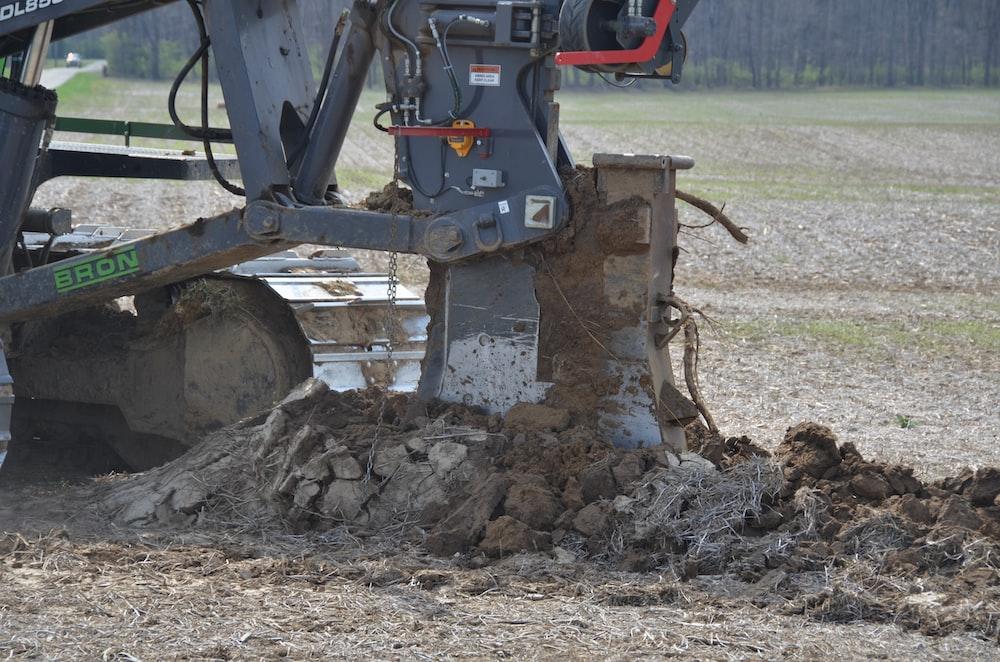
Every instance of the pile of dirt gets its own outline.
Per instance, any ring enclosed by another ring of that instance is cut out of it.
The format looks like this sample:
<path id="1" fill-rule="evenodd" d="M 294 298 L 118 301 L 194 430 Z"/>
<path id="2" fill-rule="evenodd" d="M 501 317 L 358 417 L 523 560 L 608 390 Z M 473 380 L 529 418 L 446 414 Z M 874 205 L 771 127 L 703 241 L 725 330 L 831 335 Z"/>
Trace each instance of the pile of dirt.
<path id="1" fill-rule="evenodd" d="M 575 422 L 594 427 L 603 412 L 616 410 L 620 405 L 615 397 L 624 387 L 649 390 L 650 383 L 623 384 L 630 377 L 623 372 L 619 335 L 639 326 L 646 307 L 647 261 L 648 244 L 642 243 L 641 209 L 646 203 L 638 197 L 608 204 L 598 192 L 595 169 L 581 166 L 561 173 L 572 209 L 571 221 L 563 231 L 528 253 L 525 259 L 536 269 L 535 290 L 540 312 L 538 380 L 554 383 L 546 398 L 547 404 L 570 412 Z M 615 288 L 608 272 L 620 275 L 621 287 Z"/>
<path id="2" fill-rule="evenodd" d="M 847 618 L 857 610 L 898 614 L 897 607 L 877 606 L 888 591 L 894 605 L 919 583 L 922 592 L 961 582 L 965 598 L 1000 601 L 1000 471 L 982 467 L 930 485 L 917 480 L 911 467 L 867 462 L 850 443 L 839 444 L 830 429 L 810 422 L 791 427 L 773 457 L 744 437 L 722 438 L 697 425 L 689 427 L 689 444 L 700 451 L 676 454 L 662 447 L 626 451 L 611 446 L 587 426 L 573 425 L 569 412 L 542 405 L 517 405 L 504 420 L 458 405 L 420 405 L 406 396 L 383 397 L 378 391 L 331 393 L 321 382 L 309 380 L 266 416 L 219 431 L 181 458 L 155 470 L 100 487 L 99 506 L 121 523 L 136 525 L 275 527 L 299 532 L 344 529 L 354 536 L 412 544 L 440 556 L 458 555 L 476 566 L 520 552 L 543 553 L 561 563 L 592 561 L 631 571 L 670 570 L 679 577 L 728 574 L 785 605 L 824 619 Z M 976 628 L 995 632 L 1000 620 L 979 614 Z M 843 583 L 815 585 L 833 569 L 840 567 Z"/>
<path id="3" fill-rule="evenodd" d="M 413 194 L 410 189 L 399 186 L 398 181 L 394 180 L 387 184 L 380 190 L 371 192 L 362 202 L 361 207 L 366 210 L 393 214 L 410 214 L 414 213 L 413 200 Z"/>
<path id="4" fill-rule="evenodd" d="M 744 437 L 723 439 L 694 424 L 689 429 L 690 445 L 699 451 L 676 454 L 662 447 L 626 451 L 610 445 L 587 426 L 572 425 L 569 412 L 544 405 L 517 404 L 503 420 L 460 405 L 419 405 L 407 396 L 390 396 L 378 421 L 382 396 L 377 390 L 333 393 L 320 382 L 310 379 L 265 417 L 224 429 L 177 461 L 115 485 L 104 502 L 123 523 L 190 520 L 233 515 L 262 522 L 269 519 L 302 531 L 348 525 L 370 535 L 387 527 L 406 526 L 437 554 L 479 551 L 489 556 L 569 545 L 580 555 L 615 559 L 631 567 L 697 562 L 714 571 L 737 560 L 725 537 L 761 539 L 772 534 L 791 539 L 825 541 L 835 556 L 857 544 L 851 527 L 873 516 L 893 518 L 918 545 L 946 529 L 959 529 L 992 540 L 1000 540 L 1000 471 L 980 468 L 928 486 L 915 478 L 911 467 L 866 462 L 850 442 L 839 446 L 829 428 L 808 422 L 790 429 L 774 457 Z M 892 564 L 927 563 L 908 552 L 893 556 Z M 695 550 L 677 524 L 684 518 L 700 544 Z M 617 537 L 618 550 L 607 547 Z"/>

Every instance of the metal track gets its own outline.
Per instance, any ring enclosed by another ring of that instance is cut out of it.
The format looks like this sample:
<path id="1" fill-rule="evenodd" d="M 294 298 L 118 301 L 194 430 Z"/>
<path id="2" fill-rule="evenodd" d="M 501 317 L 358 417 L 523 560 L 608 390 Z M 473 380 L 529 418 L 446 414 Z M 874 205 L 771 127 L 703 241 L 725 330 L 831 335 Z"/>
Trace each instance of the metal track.
<path id="1" fill-rule="evenodd" d="M 425 349 L 428 318 L 423 299 L 404 287 L 398 287 L 395 326 L 391 338 L 394 348 L 391 363 L 388 356 L 390 332 L 387 328 L 385 311 L 388 301 L 390 278 L 387 274 L 364 273 L 354 264 L 356 271 L 337 270 L 324 262 L 332 259 L 322 255 L 306 260 L 287 252 L 234 267 L 233 272 L 255 277 L 264 282 L 286 302 L 293 311 L 310 345 L 314 366 L 314 375 L 335 390 L 357 389 L 375 385 L 395 391 L 411 392 L 416 390 Z"/>

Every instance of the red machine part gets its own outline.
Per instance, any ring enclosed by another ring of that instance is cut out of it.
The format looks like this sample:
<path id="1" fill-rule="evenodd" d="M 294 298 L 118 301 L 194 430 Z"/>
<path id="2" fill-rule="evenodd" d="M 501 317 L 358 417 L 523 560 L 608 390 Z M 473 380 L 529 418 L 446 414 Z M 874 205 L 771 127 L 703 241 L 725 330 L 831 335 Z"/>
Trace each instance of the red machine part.
<path id="1" fill-rule="evenodd" d="M 396 136 L 454 138 L 487 138 L 491 136 L 491 129 L 483 127 L 461 127 L 429 126 L 401 126 L 395 125 L 388 127 L 388 134 Z"/>
<path id="2" fill-rule="evenodd" d="M 666 30 L 676 8 L 675 0 L 660 0 L 653 15 L 656 25 L 656 30 L 654 34 L 648 37 L 635 49 L 602 51 L 584 51 L 558 52 L 555 57 L 555 64 L 570 66 L 593 65 L 627 64 L 639 62 L 646 62 L 654 58 L 660 47 L 664 38 Z"/>

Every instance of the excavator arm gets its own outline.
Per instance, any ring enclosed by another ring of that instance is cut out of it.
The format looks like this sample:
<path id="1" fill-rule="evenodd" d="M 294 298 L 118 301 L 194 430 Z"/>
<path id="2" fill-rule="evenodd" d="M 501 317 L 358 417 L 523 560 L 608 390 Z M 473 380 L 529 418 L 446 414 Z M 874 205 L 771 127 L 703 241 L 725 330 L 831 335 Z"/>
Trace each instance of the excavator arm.
<path id="1" fill-rule="evenodd" d="M 11 77 L 0 82 L 0 161 L 22 165 L 0 184 L 0 290 L 0 324 L 14 325 L 17 347 L 33 346 L 29 334 L 39 321 L 124 296 L 141 296 L 302 243 L 420 254 L 432 264 L 426 348 L 418 390 L 423 397 L 459 401 L 501 414 L 519 402 L 559 402 L 580 416 L 593 416 L 619 445 L 684 444 L 680 426 L 693 418 L 691 406 L 676 390 L 662 338 L 668 335 L 676 222 L 673 197 L 676 171 L 693 165 L 686 157 L 595 155 L 593 172 L 578 170 L 558 127 L 559 64 L 618 78 L 679 78 L 687 47 L 680 30 L 697 0 L 523 0 L 488 4 L 472 0 L 357 0 L 331 31 L 330 59 L 321 80 L 314 80 L 294 0 L 210 0 L 190 4 L 201 44 L 185 71 L 212 52 L 229 116 L 229 129 L 184 125 L 175 117 L 176 128 L 206 148 L 183 166 L 138 150 L 94 156 L 83 149 L 49 143 L 56 112 L 56 95 L 38 86 L 39 60 L 50 40 L 146 9 L 152 4 L 72 0 L 28 6 L 20 1 L 0 8 L 0 53 L 18 53 Z M 56 175 L 186 178 L 199 171 L 246 197 L 246 207 L 175 230 L 60 255 L 28 248 L 27 231 L 59 233 L 30 202 L 39 181 Z M 395 146 L 395 176 L 413 192 L 409 210 L 371 211 L 343 205 L 335 171 L 368 71 L 376 61 L 382 67 L 387 99 L 372 111 L 375 124 Z M 227 170 L 211 155 L 211 142 L 232 142 L 238 158 Z M 560 338 L 580 340 L 570 348 L 560 347 Z M 228 180 L 238 172 L 241 188 Z"/>

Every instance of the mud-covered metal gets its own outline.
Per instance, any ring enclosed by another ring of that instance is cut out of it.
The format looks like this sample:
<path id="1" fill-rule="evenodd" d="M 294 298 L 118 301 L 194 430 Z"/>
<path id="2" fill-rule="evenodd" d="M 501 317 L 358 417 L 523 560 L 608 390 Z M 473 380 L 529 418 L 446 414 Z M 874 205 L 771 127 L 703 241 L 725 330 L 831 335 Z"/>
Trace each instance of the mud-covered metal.
<path id="1" fill-rule="evenodd" d="M 427 304 L 433 314 L 419 393 L 426 398 L 437 398 L 483 408 L 502 415 L 518 403 L 543 403 L 569 410 L 571 414 L 596 426 L 602 438 L 627 449 L 664 443 L 680 450 L 684 445 L 683 427 L 697 416 L 697 410 L 674 386 L 668 349 L 660 340 L 670 312 L 662 305 L 672 293 L 677 226 L 674 196 L 675 170 L 694 166 L 689 158 L 652 155 L 595 154 L 593 171 L 577 175 L 588 184 L 573 184 L 574 219 L 556 244 L 522 255 L 501 255 L 433 269 Z"/>
<path id="2" fill-rule="evenodd" d="M 177 287 L 148 293 L 135 299 L 132 308 L 106 306 L 24 325 L 18 328 L 9 356 L 19 402 L 26 399 L 105 406 L 118 410 L 137 442 L 124 441 L 117 451 L 133 467 L 153 466 L 163 456 L 158 454 L 149 462 L 146 448 L 157 446 L 156 439 L 184 447 L 194 445 L 206 432 L 260 413 L 312 374 L 311 354 L 294 317 L 282 299 L 255 279 L 222 275 L 193 280 Z"/>
<path id="3" fill-rule="evenodd" d="M 539 381 L 537 376 L 539 341 L 539 305 L 534 292 L 535 268 L 502 255 L 467 264 L 448 268 L 440 286 L 444 290 L 435 295 L 438 314 L 430 330 L 423 378 L 419 392 L 421 396 L 483 407 L 492 413 L 504 413 L 517 402 L 541 402 L 551 384 Z"/>
<path id="4" fill-rule="evenodd" d="M 384 310 L 389 283 L 387 274 L 363 272 L 355 258 L 341 251 L 323 250 L 307 257 L 285 250 L 233 265 L 228 272 L 258 279 L 283 300 L 296 317 L 313 355 L 315 375 L 336 389 L 364 388 L 375 385 L 401 391 L 416 390 L 426 337 L 427 318 L 422 296 L 404 287 L 398 287 L 398 316 L 394 341 L 397 349 L 391 366 L 383 362 L 388 335 L 385 329 Z M 54 238 L 49 250 L 52 255 L 80 255 L 80 260 L 55 264 L 86 264 L 97 255 L 112 255 L 115 250 L 128 249 L 134 240 L 153 236 L 153 231 L 92 225 L 76 227 L 73 232 Z M 42 233 L 25 233 L 25 244 L 30 251 L 41 251 L 48 244 L 49 236 Z"/>
<path id="5" fill-rule="evenodd" d="M 427 320 L 422 298 L 401 287 L 393 341 L 397 348 L 392 362 L 385 361 L 385 309 L 388 275 L 362 272 L 355 258 L 331 251 L 321 251 L 313 257 L 301 257 L 290 250 L 244 262 L 218 274 L 137 295 L 132 311 L 78 313 L 20 326 L 21 341 L 15 349 L 12 369 L 18 376 L 20 430 L 30 429 L 33 424 L 100 427 L 100 436 L 133 468 L 144 469 L 176 456 L 208 431 L 263 411 L 304 378 L 314 375 L 340 391 L 378 386 L 400 391 L 415 391 L 423 356 Z M 124 241 L 143 232 L 105 226 L 84 228 L 63 237 L 58 250 L 93 257 L 135 245 Z M 38 250 L 44 236 L 28 236 L 28 249 Z"/>
<path id="6" fill-rule="evenodd" d="M 684 156 L 595 154 L 593 160 L 597 173 L 597 187 L 605 202 L 614 203 L 636 196 L 646 202 L 641 211 L 648 215 L 648 253 L 618 259 L 615 270 L 609 270 L 607 277 L 616 281 L 615 287 L 640 295 L 646 290 L 644 319 L 637 319 L 634 327 L 617 331 L 610 348 L 616 357 L 615 368 L 628 374 L 622 383 L 629 383 L 648 374 L 652 382 L 653 398 L 644 390 L 621 389 L 614 396 L 620 406 L 605 415 L 605 426 L 615 440 L 624 445 L 631 439 L 659 436 L 664 443 L 676 449 L 683 449 L 685 444 L 683 428 L 698 412 L 676 390 L 668 348 L 660 343 L 670 319 L 670 311 L 664 304 L 673 292 L 674 255 L 678 228 L 675 207 L 676 170 L 693 168 L 693 160 Z M 629 435 L 615 434 L 619 430 L 629 430 Z"/>
<path id="7" fill-rule="evenodd" d="M 257 277 L 282 298 L 294 313 L 312 352 L 314 376 L 324 381 L 334 390 L 361 389 L 374 386 L 405 392 L 415 391 L 420 377 L 420 363 L 424 356 L 428 320 L 423 298 L 404 287 L 397 285 L 396 315 L 392 330 L 386 328 L 386 308 L 388 304 L 389 276 L 385 274 L 338 272 L 318 265 L 313 267 L 292 267 L 285 273 L 256 273 Z M 387 352 L 390 338 L 394 349 L 390 362 Z M 302 259 L 290 258 L 289 264 L 300 264 Z"/>

